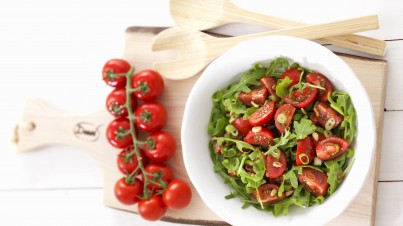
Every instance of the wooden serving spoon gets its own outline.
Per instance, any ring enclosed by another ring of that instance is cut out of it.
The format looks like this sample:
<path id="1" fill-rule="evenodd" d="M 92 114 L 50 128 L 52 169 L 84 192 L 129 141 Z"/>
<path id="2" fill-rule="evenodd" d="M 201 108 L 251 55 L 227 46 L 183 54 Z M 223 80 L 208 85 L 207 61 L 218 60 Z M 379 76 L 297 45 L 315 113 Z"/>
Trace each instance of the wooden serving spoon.
<path id="1" fill-rule="evenodd" d="M 170 12 L 177 25 L 192 28 L 198 30 L 204 30 L 220 26 L 227 23 L 236 22 L 241 22 L 262 25 L 271 28 L 280 29 L 300 26 L 304 25 L 303 23 L 292 21 L 285 19 L 253 12 L 245 10 L 236 6 L 228 0 L 206 0 L 202 1 L 196 0 L 189 0 L 185 1 L 181 0 L 170 0 Z M 348 34 L 340 36 L 322 38 L 320 41 L 353 50 L 374 55 L 382 56 L 385 54 L 386 42 L 378 39 L 352 34 Z"/>
<path id="2" fill-rule="evenodd" d="M 326 37 L 352 33 L 378 28 L 378 16 L 369 16 L 335 22 L 312 25 L 308 25 L 280 30 L 265 32 L 257 34 L 234 37 L 226 38 L 216 38 L 202 32 L 182 27 L 176 27 L 167 29 L 158 34 L 154 40 L 152 47 L 152 51 L 158 51 L 171 50 L 176 51 L 178 57 L 172 61 L 161 63 L 156 63 L 155 67 L 165 78 L 174 80 L 185 79 L 193 76 L 199 72 L 220 54 L 229 48 L 241 42 L 255 38 L 263 37 L 273 35 L 285 35 L 308 39 L 316 39 Z"/>

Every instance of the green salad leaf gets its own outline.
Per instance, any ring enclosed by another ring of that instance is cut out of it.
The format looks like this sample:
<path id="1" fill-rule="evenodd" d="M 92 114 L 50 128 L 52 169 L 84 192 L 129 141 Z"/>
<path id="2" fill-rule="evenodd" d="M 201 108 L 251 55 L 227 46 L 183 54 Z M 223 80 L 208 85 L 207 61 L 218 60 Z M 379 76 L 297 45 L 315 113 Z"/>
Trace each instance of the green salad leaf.
<path id="1" fill-rule="evenodd" d="M 293 125 L 297 139 L 303 139 L 307 137 L 309 135 L 316 131 L 316 126 L 314 125 L 313 124 L 311 120 L 306 118 L 303 118 L 299 121 L 301 122 L 295 121 L 294 121 Z"/>
<path id="2" fill-rule="evenodd" d="M 288 87 L 292 82 L 292 80 L 288 77 L 283 78 L 285 79 L 279 79 L 276 86 L 276 95 L 283 99 L 284 97 L 284 96 L 288 95 L 289 91 Z"/>

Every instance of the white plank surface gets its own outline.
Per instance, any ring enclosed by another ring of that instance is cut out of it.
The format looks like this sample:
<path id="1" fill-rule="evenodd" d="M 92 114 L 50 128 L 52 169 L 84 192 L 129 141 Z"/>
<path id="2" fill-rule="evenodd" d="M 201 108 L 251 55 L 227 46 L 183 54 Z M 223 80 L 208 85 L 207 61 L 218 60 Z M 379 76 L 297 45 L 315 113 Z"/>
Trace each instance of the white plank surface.
<path id="1" fill-rule="evenodd" d="M 120 56 L 124 45 L 124 29 L 129 26 L 172 26 L 175 22 L 169 17 L 168 0 L 125 0 L 117 2 L 109 0 L 91 1 L 70 0 L 53 2 L 46 0 L 16 0 L 0 2 L 0 69 L 1 73 L 0 92 L 1 109 L 0 114 L 0 177 L 2 181 L 0 185 L 0 225 L 173 225 L 165 223 L 150 224 L 141 220 L 138 216 L 105 208 L 102 203 L 102 179 L 96 162 L 79 150 L 68 147 L 54 147 L 22 155 L 16 155 L 10 145 L 11 133 L 21 114 L 24 100 L 29 97 L 40 97 L 57 106 L 77 112 L 90 113 L 103 107 L 103 100 L 109 90 L 105 87 L 100 79 L 100 68 L 107 59 Z M 403 41 L 390 41 L 385 59 L 389 62 L 386 105 L 386 110 L 400 110 L 385 113 L 384 132 L 381 159 L 380 180 L 401 182 L 380 183 L 379 187 L 376 225 L 403 225 L 403 200 L 402 169 L 403 155 L 402 147 L 403 109 L 403 75 Z M 359 0 L 353 1 L 343 0 L 332 3 L 316 0 L 299 1 L 295 0 L 284 1 L 264 0 L 234 0 L 235 3 L 248 9 L 309 23 L 322 22 L 374 13 L 379 14 L 381 29 L 363 33 L 382 39 L 403 39 L 403 2 L 399 0 Z M 233 24 L 219 29 L 230 34 L 250 33 L 266 29 L 248 25 Z"/>

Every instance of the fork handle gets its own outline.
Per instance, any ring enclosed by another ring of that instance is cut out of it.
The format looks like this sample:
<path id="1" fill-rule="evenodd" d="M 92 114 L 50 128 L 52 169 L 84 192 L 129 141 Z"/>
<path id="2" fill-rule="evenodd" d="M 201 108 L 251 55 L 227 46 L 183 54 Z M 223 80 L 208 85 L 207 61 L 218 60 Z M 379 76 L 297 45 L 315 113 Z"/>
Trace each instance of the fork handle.
<path id="1" fill-rule="evenodd" d="M 288 28 L 301 26 L 306 25 L 302 23 L 281 18 L 257 13 L 246 10 L 238 7 L 229 1 L 226 1 L 226 17 L 231 19 L 234 23 L 234 21 L 257 24 L 268 27 L 278 29 Z M 335 45 L 357 51 L 374 55 L 382 56 L 385 54 L 386 46 L 386 41 L 359 35 L 351 34 L 346 33 L 345 35 L 335 36 L 325 36 L 319 40 L 326 43 Z"/>

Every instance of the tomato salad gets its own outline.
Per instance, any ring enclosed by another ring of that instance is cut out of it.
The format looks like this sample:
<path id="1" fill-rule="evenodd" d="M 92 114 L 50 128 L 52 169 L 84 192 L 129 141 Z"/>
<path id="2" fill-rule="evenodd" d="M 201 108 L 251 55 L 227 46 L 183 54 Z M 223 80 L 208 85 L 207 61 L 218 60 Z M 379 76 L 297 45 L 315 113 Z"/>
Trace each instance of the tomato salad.
<path id="1" fill-rule="evenodd" d="M 225 183 L 230 185 L 232 191 L 225 199 L 239 197 L 244 204 L 242 209 L 251 205 L 260 210 L 270 211 L 276 216 L 280 214 L 287 215 L 291 205 L 306 208 L 316 203 L 320 204 L 336 190 L 353 164 L 354 151 L 351 144 L 356 136 L 356 114 L 349 95 L 345 92 L 334 90 L 333 84 L 324 74 L 302 67 L 297 63 L 291 63 L 287 58 L 277 58 L 265 66 L 259 63 L 241 74 L 240 81 L 214 93 L 212 97 L 213 104 L 208 131 L 211 138 L 209 146 L 215 172 L 223 175 Z"/>

